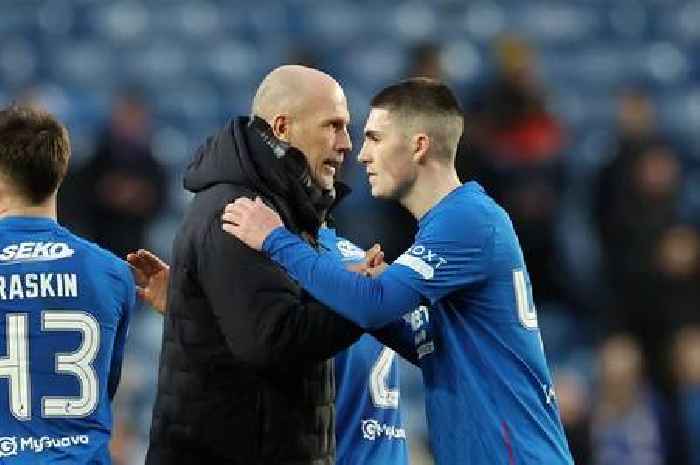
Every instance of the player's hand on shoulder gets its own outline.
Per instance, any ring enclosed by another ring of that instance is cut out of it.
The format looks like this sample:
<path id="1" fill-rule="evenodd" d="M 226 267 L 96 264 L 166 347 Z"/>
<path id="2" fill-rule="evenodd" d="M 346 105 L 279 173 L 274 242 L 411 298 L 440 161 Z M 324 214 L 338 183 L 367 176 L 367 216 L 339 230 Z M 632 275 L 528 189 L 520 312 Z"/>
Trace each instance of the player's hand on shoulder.
<path id="1" fill-rule="evenodd" d="M 136 283 L 137 294 L 141 299 L 149 304 L 157 311 L 162 314 L 165 313 L 167 302 L 167 291 L 170 268 L 168 264 L 149 251 L 140 248 L 139 250 L 128 254 L 127 259 Z"/>
<path id="2" fill-rule="evenodd" d="M 223 223 L 222 228 L 228 233 L 236 237 L 250 247 L 258 251 L 262 250 L 262 246 L 264 241 L 271 232 L 278 227 L 283 227 L 284 225 L 279 215 L 265 204 L 259 196 L 254 201 L 245 197 L 240 197 L 233 202 L 226 205 L 222 217 Z"/>

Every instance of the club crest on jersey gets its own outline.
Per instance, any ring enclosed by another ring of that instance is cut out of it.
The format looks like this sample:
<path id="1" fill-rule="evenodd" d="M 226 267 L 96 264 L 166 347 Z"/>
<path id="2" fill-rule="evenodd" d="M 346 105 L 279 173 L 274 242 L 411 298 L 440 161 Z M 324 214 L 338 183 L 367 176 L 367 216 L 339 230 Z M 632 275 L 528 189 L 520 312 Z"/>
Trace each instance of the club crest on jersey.
<path id="1" fill-rule="evenodd" d="M 344 259 L 353 260 L 361 260 L 365 258 L 365 251 L 355 245 L 347 240 L 339 240 L 337 243 L 337 247 Z"/>
<path id="2" fill-rule="evenodd" d="M 395 262 L 410 268 L 427 280 L 433 279 L 435 270 L 447 262 L 447 260 L 439 256 L 424 246 L 420 245 L 414 245 L 406 252 L 399 257 Z"/>
<path id="3" fill-rule="evenodd" d="M 15 437 L 0 437 L 0 458 L 14 456 L 18 454 L 18 448 L 17 441 Z"/>
<path id="4" fill-rule="evenodd" d="M 8 245 L 3 248 L 0 254 L 0 264 L 4 265 L 8 265 L 17 263 L 39 261 L 49 261 L 63 259 L 73 256 L 75 252 L 68 244 L 60 242 L 23 242 L 21 243 Z"/>

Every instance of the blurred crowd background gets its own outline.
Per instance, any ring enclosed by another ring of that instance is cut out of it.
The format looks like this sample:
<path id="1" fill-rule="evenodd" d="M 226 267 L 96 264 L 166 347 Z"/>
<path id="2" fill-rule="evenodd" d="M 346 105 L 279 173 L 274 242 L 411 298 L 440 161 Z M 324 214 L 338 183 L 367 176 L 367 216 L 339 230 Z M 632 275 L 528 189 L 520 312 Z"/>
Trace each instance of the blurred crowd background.
<path id="1" fill-rule="evenodd" d="M 700 465 L 700 59 L 700 2 L 675 0 L 483 1 L 324 0 L 188 1 L 0 0 L 0 105 L 15 101 L 44 106 L 68 124 L 74 148 L 71 170 L 60 199 L 59 221 L 123 257 L 127 251 L 145 247 L 168 259 L 173 235 L 190 197 L 181 188 L 183 169 L 196 146 L 231 116 L 248 113 L 253 93 L 262 76 L 281 63 L 302 63 L 318 67 L 336 77 L 345 88 L 351 108 L 355 149 L 345 162 L 343 177 L 355 191 L 335 213 L 340 232 L 364 247 L 380 241 L 392 260 L 413 240 L 415 221 L 393 204 L 371 200 L 362 168 L 355 161 L 370 97 L 383 86 L 400 78 L 417 75 L 438 77 L 450 83 L 463 102 L 468 125 L 458 159 L 460 176 L 480 181 L 511 215 L 522 243 L 532 280 L 544 339 L 570 444 L 578 465 Z M 162 318 L 145 307 L 133 319 L 121 387 L 115 407 L 116 423 L 113 450 L 116 465 L 139 464 L 143 461 L 155 388 Z M 415 465 L 429 464 L 419 372 L 404 366 L 401 402 Z"/>

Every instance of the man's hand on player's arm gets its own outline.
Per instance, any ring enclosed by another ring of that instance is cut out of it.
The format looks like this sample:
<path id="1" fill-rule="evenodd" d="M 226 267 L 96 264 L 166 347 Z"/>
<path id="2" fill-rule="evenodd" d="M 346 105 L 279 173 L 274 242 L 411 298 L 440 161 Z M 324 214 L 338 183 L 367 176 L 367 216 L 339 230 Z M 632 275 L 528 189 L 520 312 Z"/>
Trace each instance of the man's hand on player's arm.
<path id="1" fill-rule="evenodd" d="M 154 254 L 146 250 L 141 249 L 127 255 L 127 260 L 130 265 L 136 283 L 137 295 L 143 300 L 149 304 L 161 314 L 165 313 L 167 301 L 167 291 L 169 275 L 170 270 L 169 265 Z"/>
<path id="2" fill-rule="evenodd" d="M 278 227 L 285 227 L 279 215 L 273 210 L 263 203 L 260 197 L 256 197 L 255 201 L 245 197 L 240 197 L 225 207 L 222 217 L 223 221 L 223 229 L 227 232 L 233 235 L 250 247 L 258 251 L 262 250 L 263 243 L 270 233 Z"/>

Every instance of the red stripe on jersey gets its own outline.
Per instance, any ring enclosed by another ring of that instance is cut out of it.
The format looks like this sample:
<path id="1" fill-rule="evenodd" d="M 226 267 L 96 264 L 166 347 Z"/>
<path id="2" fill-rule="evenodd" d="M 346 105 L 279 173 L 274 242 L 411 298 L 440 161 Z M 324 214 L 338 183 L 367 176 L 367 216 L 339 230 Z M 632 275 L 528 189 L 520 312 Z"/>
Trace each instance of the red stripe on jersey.
<path id="1" fill-rule="evenodd" d="M 502 429 L 502 433 L 505 446 L 508 453 L 508 465 L 515 465 L 515 461 L 509 429 L 507 423 L 503 420 L 501 424 Z"/>

